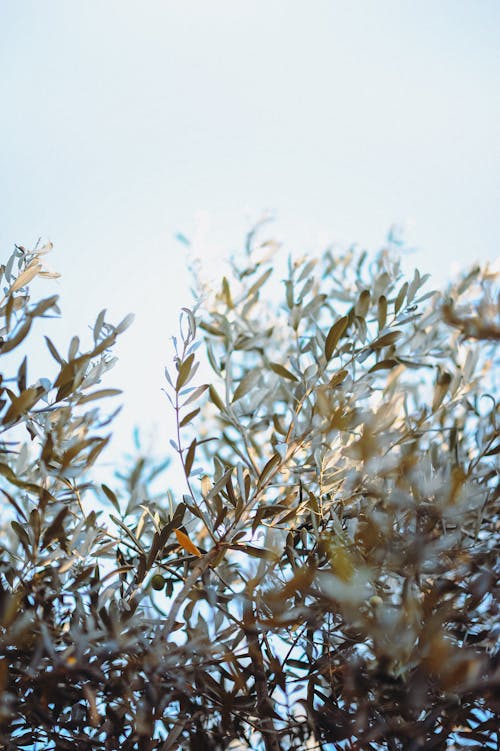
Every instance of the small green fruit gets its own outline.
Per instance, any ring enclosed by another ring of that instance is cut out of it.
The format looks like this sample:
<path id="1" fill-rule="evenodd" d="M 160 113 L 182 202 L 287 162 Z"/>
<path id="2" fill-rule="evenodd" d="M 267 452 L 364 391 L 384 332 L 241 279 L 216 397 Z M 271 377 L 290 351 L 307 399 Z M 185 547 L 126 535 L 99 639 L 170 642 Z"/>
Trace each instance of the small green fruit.
<path id="1" fill-rule="evenodd" d="M 156 574 L 152 577 L 151 581 L 151 585 L 154 590 L 162 590 L 165 584 L 165 582 L 164 577 L 160 574 Z"/>

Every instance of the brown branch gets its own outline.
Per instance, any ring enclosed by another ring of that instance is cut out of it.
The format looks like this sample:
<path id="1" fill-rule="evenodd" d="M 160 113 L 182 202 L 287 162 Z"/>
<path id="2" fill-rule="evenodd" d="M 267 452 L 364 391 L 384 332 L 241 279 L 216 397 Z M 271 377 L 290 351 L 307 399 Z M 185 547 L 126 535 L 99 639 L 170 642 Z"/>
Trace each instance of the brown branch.
<path id="1" fill-rule="evenodd" d="M 183 586 L 174 599 L 170 608 L 168 617 L 159 634 L 162 637 L 167 638 L 171 632 L 180 609 L 196 582 L 209 567 L 220 552 L 219 548 L 214 547 L 204 555 L 194 567 L 185 582 Z"/>
<path id="2" fill-rule="evenodd" d="M 266 751 L 281 751 L 278 733 L 273 722 L 273 716 L 277 716 L 273 709 L 273 704 L 269 696 L 267 680 L 257 627 L 255 615 L 251 601 L 248 598 L 245 602 L 243 616 L 244 626 L 255 685 L 257 702 L 256 707 L 263 739 Z"/>

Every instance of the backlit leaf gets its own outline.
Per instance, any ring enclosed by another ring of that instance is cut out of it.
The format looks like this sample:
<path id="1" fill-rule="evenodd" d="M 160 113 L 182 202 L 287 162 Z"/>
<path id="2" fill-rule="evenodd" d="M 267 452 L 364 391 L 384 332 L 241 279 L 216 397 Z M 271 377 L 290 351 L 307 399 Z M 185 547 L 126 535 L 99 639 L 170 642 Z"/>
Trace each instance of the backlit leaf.
<path id="1" fill-rule="evenodd" d="M 289 380 L 296 382 L 298 381 L 297 377 L 293 373 L 283 366 L 281 364 L 277 363 L 270 362 L 269 365 L 272 371 L 281 376 Z"/>
<path id="2" fill-rule="evenodd" d="M 200 551 L 197 547 L 190 539 L 187 534 L 176 528 L 174 531 L 179 544 L 183 549 L 189 553 L 198 557 L 201 557 L 202 555 Z"/>
<path id="3" fill-rule="evenodd" d="M 348 323 L 348 316 L 343 316 L 335 322 L 328 332 L 325 343 L 325 356 L 328 362 L 330 360 L 334 352 L 341 337 L 346 330 Z"/>

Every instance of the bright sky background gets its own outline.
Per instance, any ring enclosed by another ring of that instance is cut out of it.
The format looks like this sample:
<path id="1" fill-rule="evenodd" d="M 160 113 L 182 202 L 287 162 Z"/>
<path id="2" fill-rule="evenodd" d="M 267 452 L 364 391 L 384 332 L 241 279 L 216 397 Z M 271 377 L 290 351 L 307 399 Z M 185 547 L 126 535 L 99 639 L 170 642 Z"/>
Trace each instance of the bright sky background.
<path id="1" fill-rule="evenodd" d="M 117 448 L 127 446 L 133 424 L 139 424 L 150 441 L 158 425 L 154 448 L 160 455 L 167 450 L 172 426 L 163 387 L 163 367 L 171 357 L 169 338 L 176 330 L 178 308 L 190 302 L 183 247 L 173 239 L 177 232 L 205 238 L 204 254 L 213 264 L 239 246 L 245 230 L 267 209 L 276 213 L 275 232 L 294 254 L 317 250 L 330 241 L 356 242 L 377 249 L 392 222 L 409 223 L 407 239 L 418 250 L 407 261 L 443 281 L 457 265 L 499 256 L 500 213 L 500 4 L 494 0 L 387 0 L 381 1 L 293 0 L 2 0 L 0 7 L 0 238 L 3 260 L 15 242 L 29 246 L 40 236 L 56 244 L 49 263 L 63 274 L 60 288 L 64 318 L 54 337 L 59 343 L 85 330 L 104 306 L 115 322 L 132 310 L 138 317 L 118 348 L 120 363 L 105 383 L 124 388 L 126 408 L 118 426 Z"/>

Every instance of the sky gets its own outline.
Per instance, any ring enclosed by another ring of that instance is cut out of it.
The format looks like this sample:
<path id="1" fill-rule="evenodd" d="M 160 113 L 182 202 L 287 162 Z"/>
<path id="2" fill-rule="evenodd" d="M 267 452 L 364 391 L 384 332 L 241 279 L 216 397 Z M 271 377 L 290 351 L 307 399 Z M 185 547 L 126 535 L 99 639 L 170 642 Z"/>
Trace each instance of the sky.
<path id="1" fill-rule="evenodd" d="M 431 272 L 439 284 L 461 267 L 499 257 L 500 215 L 500 4 L 494 0 L 347 1 L 329 0 L 91 0 L 1 0 L 0 7 L 0 241 L 3 261 L 16 243 L 31 246 L 40 237 L 55 243 L 49 264 L 63 275 L 57 284 L 64 318 L 47 330 L 60 343 L 85 332 L 103 307 L 115 323 L 132 310 L 137 320 L 118 345 L 119 365 L 107 376 L 106 385 L 124 388 L 124 409 L 117 425 L 115 447 L 127 448 L 134 425 L 159 455 L 168 452 L 173 423 L 163 388 L 163 367 L 171 361 L 171 336 L 176 333 L 179 307 L 191 304 L 185 247 L 174 238 L 180 232 L 190 239 L 209 267 L 217 271 L 222 260 L 241 246 L 245 231 L 266 211 L 276 216 L 272 231 L 292 254 L 314 253 L 333 241 L 378 249 L 392 224 L 405 225 L 408 244 L 415 250 L 404 263 Z"/>

